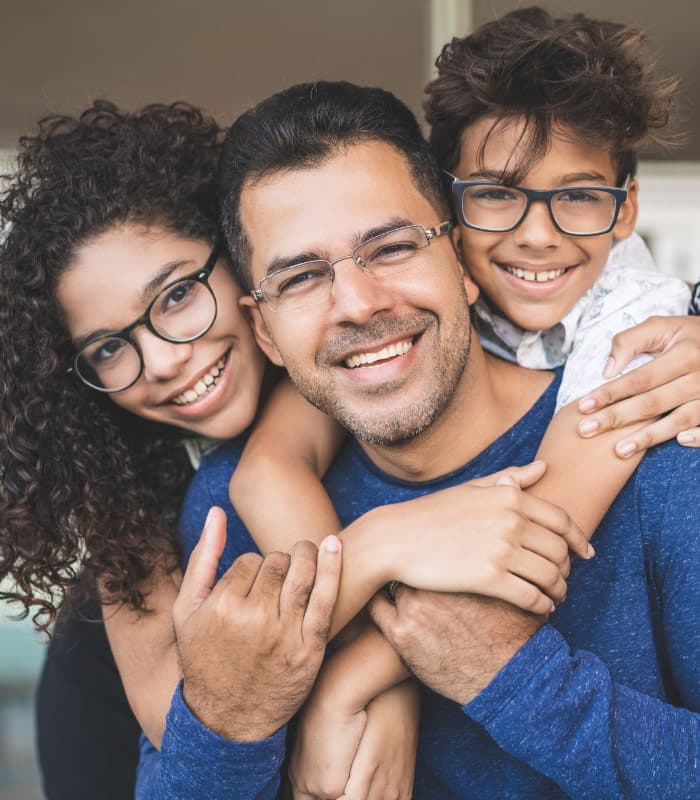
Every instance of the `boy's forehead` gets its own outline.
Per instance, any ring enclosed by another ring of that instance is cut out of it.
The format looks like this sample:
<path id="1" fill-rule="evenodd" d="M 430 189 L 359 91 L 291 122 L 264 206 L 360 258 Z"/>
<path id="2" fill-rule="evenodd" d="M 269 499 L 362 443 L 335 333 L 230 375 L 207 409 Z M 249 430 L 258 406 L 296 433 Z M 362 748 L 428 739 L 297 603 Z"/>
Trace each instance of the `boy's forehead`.
<path id="1" fill-rule="evenodd" d="M 466 126 L 462 133 L 457 171 L 459 178 L 483 177 L 488 180 L 498 180 L 514 175 L 519 183 L 533 177 L 543 179 L 552 185 L 582 181 L 614 183 L 616 176 L 614 160 L 608 148 L 585 141 L 570 128 L 559 126 L 552 130 L 541 157 L 535 158 L 527 152 L 533 134 L 532 125 L 524 116 L 508 116 L 503 118 L 485 116 Z"/>

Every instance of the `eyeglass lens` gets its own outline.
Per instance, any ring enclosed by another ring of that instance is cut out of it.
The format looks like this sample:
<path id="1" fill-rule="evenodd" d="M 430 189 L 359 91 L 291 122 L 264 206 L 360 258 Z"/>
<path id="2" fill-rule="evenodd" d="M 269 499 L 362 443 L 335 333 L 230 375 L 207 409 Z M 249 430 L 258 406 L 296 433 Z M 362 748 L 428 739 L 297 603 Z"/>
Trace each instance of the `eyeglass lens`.
<path id="1" fill-rule="evenodd" d="M 168 286 L 156 297 L 149 310 L 149 319 L 153 329 L 159 337 L 172 342 L 186 342 L 195 340 L 209 329 L 216 316 L 216 302 L 213 294 L 206 283 L 193 279 L 184 279 Z M 127 338 L 117 335 L 107 335 L 91 342 L 81 349 L 75 361 L 77 371 L 82 380 L 95 388 L 108 391 L 116 391 L 126 388 L 139 378 L 142 367 L 142 357 L 135 345 Z"/>
<path id="2" fill-rule="evenodd" d="M 608 230 L 613 222 L 617 204 L 613 194 L 600 189 L 573 187 L 553 195 L 549 203 L 550 212 L 556 224 L 564 231 L 574 234 L 592 234 Z M 466 187 L 462 197 L 462 208 L 465 220 L 476 227 L 494 232 L 512 230 L 522 221 L 527 207 L 528 199 L 525 193 L 515 188 L 485 184 Z"/>
<path id="3" fill-rule="evenodd" d="M 323 303 L 330 298 L 334 276 L 334 269 L 330 261 L 320 260 L 300 264 L 281 270 L 265 279 L 260 284 L 268 304 L 275 310 L 293 310 Z M 418 262 L 413 258 L 417 252 L 427 247 L 428 241 L 425 231 L 420 225 L 402 227 L 369 239 L 357 246 L 350 257 L 365 271 L 374 277 L 380 279 L 413 267 Z"/>

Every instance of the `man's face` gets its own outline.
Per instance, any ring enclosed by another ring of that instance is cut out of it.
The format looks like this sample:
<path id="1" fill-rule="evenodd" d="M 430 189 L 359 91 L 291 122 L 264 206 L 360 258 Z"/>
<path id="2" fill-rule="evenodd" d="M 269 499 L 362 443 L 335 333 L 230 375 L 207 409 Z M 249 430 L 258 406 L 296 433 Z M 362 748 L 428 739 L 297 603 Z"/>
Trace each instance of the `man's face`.
<path id="1" fill-rule="evenodd" d="M 410 440 L 428 428 L 448 406 L 463 375 L 471 339 L 466 283 L 473 301 L 477 292 L 463 273 L 449 236 L 442 236 L 414 256 L 408 269 L 379 280 L 368 274 L 349 258 L 337 264 L 331 296 L 326 302 L 299 310 L 274 312 L 264 301 L 257 308 L 249 298 L 260 346 L 275 363 L 284 365 L 302 394 L 317 407 L 331 415 L 363 442 L 386 446 Z M 341 259 L 380 228 L 412 224 L 431 227 L 445 221 L 417 189 L 404 158 L 389 144 L 374 142 L 350 146 L 317 167 L 276 173 L 244 186 L 241 198 L 241 219 L 251 247 L 250 269 L 255 286 L 274 265 L 290 265 L 316 259 Z"/>
<path id="2" fill-rule="evenodd" d="M 599 277 L 606 263 L 614 238 L 624 238 L 632 233 L 636 219 L 636 182 L 632 181 L 614 229 L 610 233 L 591 237 L 577 237 L 563 234 L 554 226 L 544 202 L 534 202 L 517 229 L 504 233 L 489 233 L 461 227 L 461 249 L 465 266 L 481 290 L 504 315 L 524 329 L 539 330 L 548 328 L 559 322 Z M 598 185 L 616 186 L 616 170 L 609 151 L 554 134 L 543 159 L 532 166 L 520 184 L 526 188 L 539 189 Z M 481 162 L 478 150 L 496 120 L 485 116 L 463 131 L 459 163 L 455 169 L 456 176 L 463 180 L 497 181 L 504 168 L 517 160 L 523 126 L 522 120 L 505 120 L 490 133 Z"/>

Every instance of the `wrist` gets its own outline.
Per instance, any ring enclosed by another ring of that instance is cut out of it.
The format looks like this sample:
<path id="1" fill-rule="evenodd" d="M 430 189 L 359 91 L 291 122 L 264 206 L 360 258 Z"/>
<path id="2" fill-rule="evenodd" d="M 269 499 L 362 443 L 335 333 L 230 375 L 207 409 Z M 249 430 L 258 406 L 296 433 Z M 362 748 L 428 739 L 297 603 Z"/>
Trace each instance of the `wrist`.
<path id="1" fill-rule="evenodd" d="M 368 511 L 352 523 L 342 532 L 344 569 L 352 569 L 353 574 L 361 575 L 366 587 L 368 599 L 393 578 L 396 568 L 397 556 L 393 521 L 391 515 L 387 513 L 384 506 Z"/>

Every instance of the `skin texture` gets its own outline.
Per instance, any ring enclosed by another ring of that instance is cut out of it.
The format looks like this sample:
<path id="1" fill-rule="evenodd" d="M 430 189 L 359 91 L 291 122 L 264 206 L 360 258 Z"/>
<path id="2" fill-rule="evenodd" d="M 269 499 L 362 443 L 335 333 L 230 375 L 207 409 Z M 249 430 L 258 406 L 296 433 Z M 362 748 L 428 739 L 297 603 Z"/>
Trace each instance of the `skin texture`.
<path id="1" fill-rule="evenodd" d="M 627 200 L 622 206 L 614 229 L 608 234 L 590 237 L 573 237 L 560 233 L 552 222 L 545 203 L 536 202 L 532 204 L 525 218 L 515 230 L 505 233 L 489 233 L 461 227 L 461 248 L 464 261 L 480 289 L 504 315 L 524 329 L 537 330 L 548 328 L 559 322 L 600 275 L 608 257 L 614 238 L 623 239 L 633 232 L 637 214 L 637 183 L 632 180 Z M 527 188 L 546 189 L 585 185 L 616 186 L 616 169 L 609 153 L 601 148 L 575 142 L 566 130 L 553 134 L 546 156 L 532 167 L 519 184 Z M 504 120 L 491 134 L 480 162 L 479 147 L 494 123 L 494 117 L 484 117 L 465 129 L 456 174 L 460 179 L 499 181 L 502 173 L 518 153 L 523 124 L 520 118 Z M 504 264 L 532 271 L 571 268 L 560 279 L 542 283 L 532 283 L 508 274 L 503 268 Z"/>
<path id="2" fill-rule="evenodd" d="M 256 346 L 248 321 L 237 305 L 242 292 L 229 271 L 224 259 L 220 258 L 210 278 L 210 285 L 217 299 L 218 309 L 215 325 L 202 337 L 191 343 L 177 344 L 161 340 L 141 325 L 132 333 L 144 358 L 144 370 L 139 380 L 126 390 L 111 395 L 111 399 L 121 407 L 139 416 L 216 438 L 228 438 L 241 432 L 250 424 L 256 411 L 264 369 L 264 359 Z M 57 291 L 72 338 L 76 341 L 100 330 L 118 331 L 140 316 L 151 299 L 166 284 L 192 272 L 205 263 L 211 250 L 209 242 L 190 240 L 164 230 L 127 224 L 111 229 L 79 248 L 72 264 L 59 281 Z M 227 364 L 214 390 L 192 405 L 176 406 L 171 399 L 191 386 L 228 352 Z M 146 292 L 147 284 L 168 267 L 168 272 L 156 289 Z"/>

